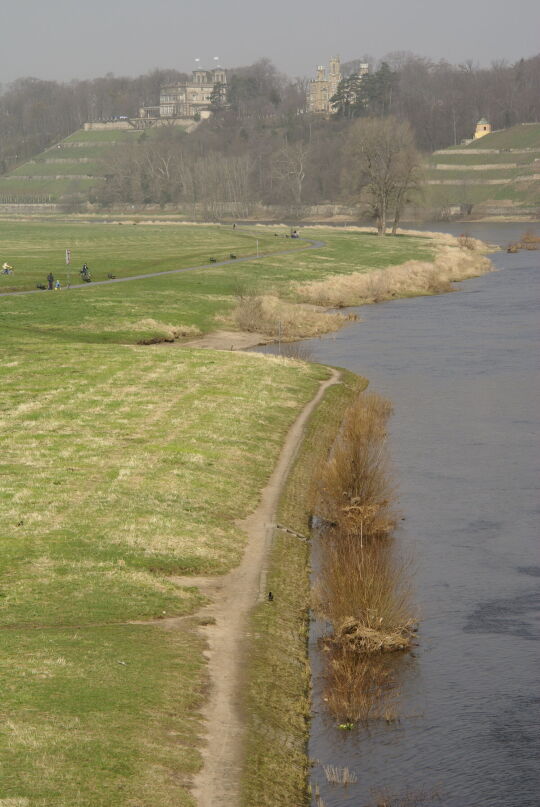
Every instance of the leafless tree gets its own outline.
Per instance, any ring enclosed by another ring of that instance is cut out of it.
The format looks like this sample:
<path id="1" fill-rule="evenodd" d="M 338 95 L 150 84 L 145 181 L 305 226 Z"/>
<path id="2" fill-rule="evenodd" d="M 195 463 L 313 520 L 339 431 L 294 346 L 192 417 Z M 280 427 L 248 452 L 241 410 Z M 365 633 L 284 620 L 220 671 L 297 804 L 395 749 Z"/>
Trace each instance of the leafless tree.
<path id="1" fill-rule="evenodd" d="M 389 218 L 393 214 L 393 234 L 395 234 L 404 204 L 410 199 L 410 194 L 419 184 L 420 156 L 415 147 L 413 133 L 409 125 L 392 117 L 359 119 L 350 128 L 346 145 L 347 157 L 346 169 L 351 189 L 356 195 L 359 201 L 367 207 L 375 219 L 379 236 L 385 235 Z"/>

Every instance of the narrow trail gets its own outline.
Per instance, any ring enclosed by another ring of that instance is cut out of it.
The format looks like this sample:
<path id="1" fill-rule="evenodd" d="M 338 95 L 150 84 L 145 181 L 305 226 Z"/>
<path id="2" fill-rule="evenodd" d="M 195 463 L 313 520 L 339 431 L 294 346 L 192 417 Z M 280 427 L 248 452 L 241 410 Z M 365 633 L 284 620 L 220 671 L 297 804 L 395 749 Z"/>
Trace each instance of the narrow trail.
<path id="1" fill-rule="evenodd" d="M 200 628 L 207 639 L 206 655 L 210 680 L 210 694 L 203 712 L 206 723 L 206 742 L 203 751 L 203 767 L 195 778 L 193 792 L 199 807 L 234 807 L 239 804 L 240 780 L 242 766 L 244 723 L 241 712 L 243 669 L 249 645 L 248 626 L 249 613 L 258 601 L 266 599 L 265 580 L 266 561 L 275 527 L 275 515 L 280 494 L 301 442 L 306 422 L 321 400 L 327 388 L 339 382 L 340 373 L 332 369 L 332 376 L 321 384 L 316 395 L 306 406 L 289 431 L 277 464 L 268 483 L 262 492 L 260 502 L 256 510 L 238 525 L 247 533 L 248 540 L 241 564 L 222 578 L 200 578 L 198 583 L 205 594 L 213 598 L 210 604 L 197 613 L 209 619 L 209 624 Z M 195 578 L 174 578 L 176 583 L 193 586 Z"/>

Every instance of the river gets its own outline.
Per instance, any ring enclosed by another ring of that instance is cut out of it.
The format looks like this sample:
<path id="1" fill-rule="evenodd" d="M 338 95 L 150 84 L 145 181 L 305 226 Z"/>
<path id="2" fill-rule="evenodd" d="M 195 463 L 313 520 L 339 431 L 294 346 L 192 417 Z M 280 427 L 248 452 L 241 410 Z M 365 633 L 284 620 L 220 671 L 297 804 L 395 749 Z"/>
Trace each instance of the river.
<path id="1" fill-rule="evenodd" d="M 415 655 L 402 660 L 401 721 L 343 732 L 328 716 L 321 701 L 320 661 L 316 644 L 318 625 L 314 623 L 310 649 L 314 672 L 314 709 L 309 754 L 314 763 L 312 776 L 326 807 L 376 805 L 384 795 L 407 800 L 389 803 L 403 805 L 439 803 L 448 807 L 532 807 L 539 803 L 540 782 L 538 760 L 540 732 L 539 661 L 540 559 L 538 547 L 540 456 L 539 434 L 540 394 L 538 311 L 540 284 L 540 252 L 498 253 L 490 256 L 498 271 L 459 285 L 457 293 L 397 301 L 356 309 L 361 319 L 334 335 L 306 342 L 314 361 L 345 367 L 369 378 L 371 387 L 394 402 L 390 447 L 400 492 L 400 510 L 405 518 L 396 538 L 414 560 L 413 585 L 421 619 Z M 458 234 L 463 231 L 493 243 L 507 244 L 528 228 L 540 233 L 539 225 L 510 224 L 428 226 Z M 359 779 L 347 787 L 327 783 L 322 765 L 347 766 Z"/>

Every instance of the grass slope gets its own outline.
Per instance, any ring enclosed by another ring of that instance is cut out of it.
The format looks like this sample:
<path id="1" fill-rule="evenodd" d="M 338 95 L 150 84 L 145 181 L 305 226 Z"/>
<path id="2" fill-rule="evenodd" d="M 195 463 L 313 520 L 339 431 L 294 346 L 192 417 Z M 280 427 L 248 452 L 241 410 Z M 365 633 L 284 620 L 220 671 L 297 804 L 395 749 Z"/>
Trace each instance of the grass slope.
<path id="1" fill-rule="evenodd" d="M 429 181 L 439 183 L 427 185 L 425 193 L 426 203 L 445 207 L 452 204 L 467 205 L 497 204 L 519 207 L 540 206 L 540 124 L 521 124 L 510 128 L 485 136 L 465 146 L 457 146 L 432 154 L 426 169 L 426 177 Z M 485 182 L 494 179 L 502 181 L 506 184 L 489 185 Z M 469 170 L 458 170 L 458 166 L 465 166 Z M 441 184 L 450 180 L 457 184 Z M 488 149 L 492 153 L 481 153 Z M 501 164 L 509 167 L 500 168 Z"/>
<path id="2" fill-rule="evenodd" d="M 79 130 L 67 138 L 42 152 L 31 160 L 19 165 L 6 175 L 0 177 L 0 202 L 5 201 L 10 203 L 57 202 L 68 196 L 75 197 L 81 193 L 86 195 L 102 182 L 105 174 L 105 161 L 112 152 L 138 140 L 144 133 L 136 130 L 100 131 L 89 131 Z M 90 163 L 80 161 L 89 158 L 93 159 Z M 89 174 L 91 178 L 79 178 Z M 77 178 L 70 179 L 73 174 Z"/>

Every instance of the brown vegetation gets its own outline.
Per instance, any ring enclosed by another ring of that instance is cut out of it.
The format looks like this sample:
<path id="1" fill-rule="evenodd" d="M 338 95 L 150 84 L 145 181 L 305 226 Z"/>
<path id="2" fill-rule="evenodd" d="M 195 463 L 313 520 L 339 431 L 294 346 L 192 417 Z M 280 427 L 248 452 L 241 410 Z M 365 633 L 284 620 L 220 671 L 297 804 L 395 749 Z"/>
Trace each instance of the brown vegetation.
<path id="1" fill-rule="evenodd" d="M 288 303 L 273 295 L 247 295 L 240 298 L 234 314 L 236 323 L 240 329 L 244 331 L 261 333 L 284 341 L 314 336 L 339 329 L 349 319 L 356 319 L 355 315 L 347 315 L 339 313 L 328 313 L 315 307 Z"/>
<path id="2" fill-rule="evenodd" d="M 530 231 L 526 231 L 521 237 L 520 241 L 510 243 L 507 248 L 507 252 L 514 254 L 518 252 L 522 249 L 530 251 L 534 251 L 540 249 L 540 237 Z"/>
<path id="3" fill-rule="evenodd" d="M 296 292 L 301 300 L 315 304 L 336 307 L 360 305 L 379 302 L 399 297 L 448 292 L 452 289 L 452 283 L 486 273 L 491 269 L 490 261 L 473 248 L 457 248 L 445 245 L 439 247 L 435 262 L 411 260 L 402 264 L 368 272 L 359 272 L 346 275 L 335 275 L 324 280 L 296 285 Z"/>
<path id="4" fill-rule="evenodd" d="M 323 641 L 327 654 L 325 699 L 331 712 L 339 719 L 351 723 L 376 717 L 394 719 L 393 703 L 395 683 L 387 658 L 387 652 L 409 649 L 415 629 L 406 565 L 398 559 L 391 535 L 396 518 L 392 505 L 393 493 L 386 450 L 386 424 L 391 411 L 390 403 L 376 394 L 360 394 L 348 409 L 331 455 L 320 472 L 314 492 L 318 512 L 327 524 L 321 543 L 320 569 L 313 593 L 315 611 L 330 623 L 332 630 Z"/>

